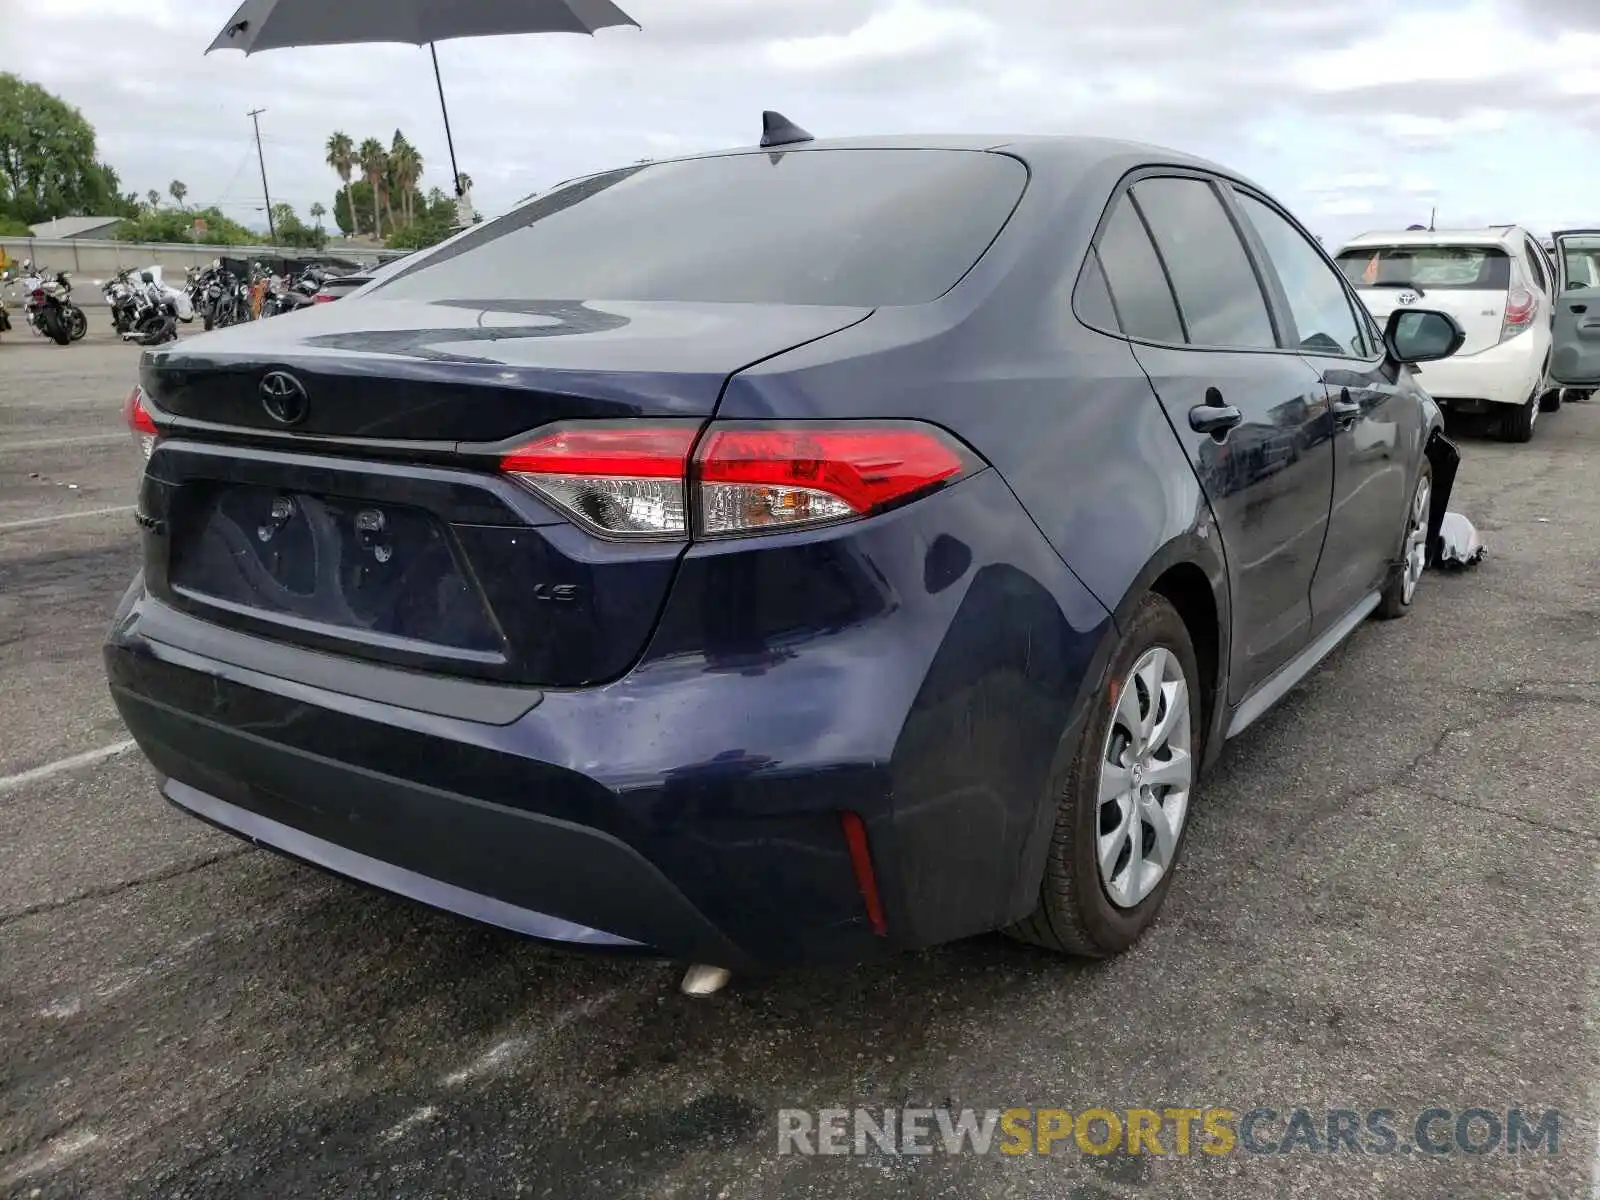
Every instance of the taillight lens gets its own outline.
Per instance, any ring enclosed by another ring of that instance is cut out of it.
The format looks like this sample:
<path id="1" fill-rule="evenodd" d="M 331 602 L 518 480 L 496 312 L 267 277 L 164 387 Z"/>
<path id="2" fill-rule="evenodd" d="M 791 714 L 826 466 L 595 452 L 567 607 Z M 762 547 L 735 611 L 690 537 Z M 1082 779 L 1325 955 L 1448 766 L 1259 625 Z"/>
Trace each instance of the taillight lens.
<path id="1" fill-rule="evenodd" d="M 1500 340 L 1502 343 L 1530 329 L 1538 312 L 1537 295 L 1529 289 L 1521 287 L 1513 287 L 1508 293 Z"/>
<path id="2" fill-rule="evenodd" d="M 155 441 L 159 431 L 149 412 L 145 407 L 142 387 L 136 384 L 126 398 L 124 405 L 124 414 L 126 422 L 141 448 L 143 455 L 147 460 L 152 456 Z"/>
<path id="3" fill-rule="evenodd" d="M 320 292 L 313 295 L 313 303 L 326 303 L 335 300 L 334 296 Z"/>
<path id="4" fill-rule="evenodd" d="M 823 426 L 798 423 L 760 426 L 713 425 L 695 455 L 693 478 L 697 486 L 697 532 L 712 536 L 765 532 L 855 518 L 881 511 L 958 477 L 968 468 L 967 454 L 951 439 L 933 427 L 917 424 Z"/>
<path id="5" fill-rule="evenodd" d="M 603 535 L 630 538 L 682 538 L 688 534 L 686 481 L 688 457 L 698 431 L 697 423 L 657 426 L 569 425 L 548 433 L 503 457 L 500 467 L 584 525 Z"/>
<path id="6" fill-rule="evenodd" d="M 944 485 L 969 472 L 975 461 L 959 443 L 939 429 L 916 422 L 864 423 L 713 423 L 699 439 L 699 422 L 645 425 L 597 422 L 561 426 L 502 457 L 499 467 L 593 532 L 616 538 L 684 539 L 693 531 L 697 536 L 726 537 L 808 527 L 872 515 Z"/>

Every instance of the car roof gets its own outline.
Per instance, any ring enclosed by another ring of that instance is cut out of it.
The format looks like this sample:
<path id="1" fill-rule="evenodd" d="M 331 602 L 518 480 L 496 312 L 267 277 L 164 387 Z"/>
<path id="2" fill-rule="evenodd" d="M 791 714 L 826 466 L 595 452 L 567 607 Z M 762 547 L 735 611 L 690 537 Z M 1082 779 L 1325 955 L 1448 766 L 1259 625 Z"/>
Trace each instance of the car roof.
<path id="1" fill-rule="evenodd" d="M 1374 246 L 1451 245 L 1518 246 L 1526 231 L 1517 225 L 1475 229 L 1380 231 L 1368 232 L 1346 241 L 1340 249 L 1347 249 Z"/>
<path id="2" fill-rule="evenodd" d="M 642 167 L 739 155 L 782 155 L 830 150 L 943 150 L 1006 153 L 1034 167 L 1050 168 L 1058 177 L 1080 175 L 1112 163 L 1120 163 L 1126 171 L 1145 165 L 1173 166 L 1207 172 L 1260 188 L 1247 177 L 1213 161 L 1157 145 L 1090 135 L 1008 134 L 916 134 L 817 139 L 773 146 L 741 146 L 648 160 L 634 165 Z M 625 167 L 617 166 L 566 179 L 543 191 L 525 196 L 514 209 L 545 194 Z"/>

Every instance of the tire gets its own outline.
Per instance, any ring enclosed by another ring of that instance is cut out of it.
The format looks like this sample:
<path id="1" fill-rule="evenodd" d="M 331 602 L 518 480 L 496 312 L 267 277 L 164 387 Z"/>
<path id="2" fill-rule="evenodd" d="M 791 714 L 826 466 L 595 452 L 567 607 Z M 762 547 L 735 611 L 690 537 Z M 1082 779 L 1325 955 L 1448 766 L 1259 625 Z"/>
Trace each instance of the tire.
<path id="1" fill-rule="evenodd" d="M 40 322 L 46 335 L 58 345 L 67 345 L 71 342 L 70 329 L 64 314 L 54 311 L 41 314 Z"/>
<path id="2" fill-rule="evenodd" d="M 1502 417 L 1500 426 L 1502 440 L 1515 443 L 1526 443 L 1531 440 L 1541 405 L 1539 390 L 1537 386 L 1525 402 Z"/>
<path id="3" fill-rule="evenodd" d="M 70 341 L 78 341 L 85 337 L 88 331 L 88 320 L 82 309 L 75 305 L 67 311 Z"/>
<path id="4" fill-rule="evenodd" d="M 202 318 L 203 330 L 209 332 L 213 330 L 215 322 L 209 312 Z"/>
<path id="5" fill-rule="evenodd" d="M 1381 619 L 1397 619 L 1409 612 L 1426 566 L 1428 554 L 1428 534 L 1432 495 L 1432 464 L 1425 458 L 1406 511 L 1404 530 L 1401 537 L 1400 556 L 1404 561 L 1391 567 L 1375 615 Z"/>
<path id="6" fill-rule="evenodd" d="M 1540 399 L 1540 412 L 1545 413 L 1553 413 L 1559 411 L 1562 403 L 1562 391 L 1557 387 L 1544 392 Z"/>
<path id="7" fill-rule="evenodd" d="M 1053 776 L 1049 796 L 1058 809 L 1037 907 L 1029 916 L 1005 930 L 1010 937 L 1060 952 L 1090 957 L 1107 957 L 1129 949 L 1153 922 L 1168 891 L 1180 857 L 1194 796 L 1203 738 L 1198 669 L 1190 635 L 1181 617 L 1165 598 L 1151 594 L 1140 603 L 1108 665 L 1107 678 L 1116 684 L 1097 697 L 1065 770 Z M 1166 683 L 1181 675 L 1185 713 L 1170 725 L 1160 719 L 1163 707 L 1155 712 L 1157 734 L 1166 725 L 1170 732 L 1164 760 L 1150 759 L 1141 770 L 1151 771 L 1187 755 L 1187 773 L 1181 787 L 1158 784 L 1157 812 L 1177 818 L 1177 832 L 1164 852 L 1144 814 L 1134 825 L 1140 836 L 1141 858 L 1148 863 L 1166 855 L 1159 876 L 1115 901 L 1098 858 L 1102 834 L 1112 852 L 1112 879 L 1132 874 L 1132 839 L 1117 828 L 1116 818 L 1141 811 L 1142 779 L 1137 771 L 1121 773 L 1129 792 L 1101 803 L 1102 763 L 1113 769 L 1133 747 L 1129 743 L 1130 722 L 1146 712 L 1149 690 L 1134 668 L 1148 679 L 1146 666 L 1154 656 L 1160 662 Z"/>

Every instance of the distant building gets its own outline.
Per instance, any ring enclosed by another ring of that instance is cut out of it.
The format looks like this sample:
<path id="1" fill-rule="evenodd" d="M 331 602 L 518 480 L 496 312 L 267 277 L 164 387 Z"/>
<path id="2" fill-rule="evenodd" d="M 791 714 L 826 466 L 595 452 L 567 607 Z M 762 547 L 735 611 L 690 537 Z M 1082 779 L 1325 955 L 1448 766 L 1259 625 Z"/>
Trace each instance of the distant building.
<path id="1" fill-rule="evenodd" d="M 32 237 L 43 239 L 110 239 L 123 218 L 84 216 L 58 218 L 51 221 L 30 226 Z"/>

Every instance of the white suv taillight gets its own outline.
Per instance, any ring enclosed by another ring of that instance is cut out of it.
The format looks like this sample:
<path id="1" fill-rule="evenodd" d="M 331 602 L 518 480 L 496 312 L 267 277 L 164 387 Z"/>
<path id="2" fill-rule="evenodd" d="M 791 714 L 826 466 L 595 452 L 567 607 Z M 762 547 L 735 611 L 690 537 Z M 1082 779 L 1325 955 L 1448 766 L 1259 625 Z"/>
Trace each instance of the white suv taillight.
<path id="1" fill-rule="evenodd" d="M 124 402 L 124 417 L 146 460 L 151 458 L 156 439 L 159 435 L 159 430 L 144 404 L 144 397 L 141 386 L 135 385 Z"/>
<path id="2" fill-rule="evenodd" d="M 1521 286 L 1514 286 L 1508 292 L 1500 340 L 1503 343 L 1531 328 L 1538 313 L 1538 296 L 1533 291 Z"/>
<path id="3" fill-rule="evenodd" d="M 500 468 L 594 532 L 614 538 L 685 539 L 688 535 L 722 537 L 784 531 L 858 518 L 883 511 L 951 482 L 972 470 L 974 459 L 959 443 L 939 429 L 916 422 L 776 423 L 717 422 L 699 438 L 698 426 L 663 422 L 650 425 L 594 422 L 561 426 L 503 457 Z"/>

